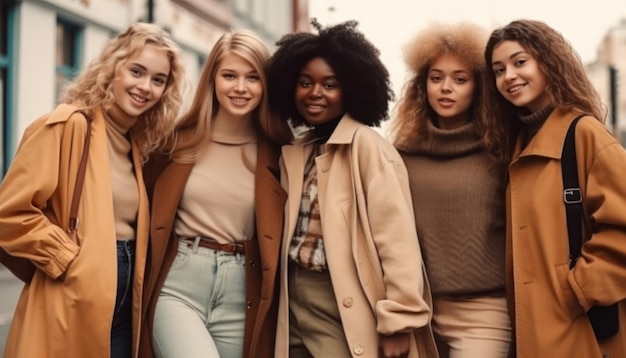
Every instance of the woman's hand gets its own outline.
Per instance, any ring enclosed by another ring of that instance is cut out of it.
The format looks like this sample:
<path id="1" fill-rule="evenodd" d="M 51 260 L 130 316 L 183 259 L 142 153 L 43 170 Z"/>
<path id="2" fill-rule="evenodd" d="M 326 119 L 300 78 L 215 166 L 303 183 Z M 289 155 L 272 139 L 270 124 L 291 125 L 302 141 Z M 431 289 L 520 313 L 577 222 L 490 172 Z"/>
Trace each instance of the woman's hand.
<path id="1" fill-rule="evenodd" d="M 388 358 L 407 358 L 410 346 L 410 332 L 403 332 L 387 336 L 388 335 L 379 335 L 379 357 Z"/>

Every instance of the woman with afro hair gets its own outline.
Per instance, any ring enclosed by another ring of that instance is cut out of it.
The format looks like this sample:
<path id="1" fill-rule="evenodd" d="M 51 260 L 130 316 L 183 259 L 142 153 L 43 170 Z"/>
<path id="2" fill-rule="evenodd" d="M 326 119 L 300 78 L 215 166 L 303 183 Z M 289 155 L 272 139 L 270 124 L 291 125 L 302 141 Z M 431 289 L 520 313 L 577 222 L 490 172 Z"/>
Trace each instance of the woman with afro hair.
<path id="1" fill-rule="evenodd" d="M 482 95 L 484 70 L 483 50 L 486 43 L 487 31 L 469 21 L 452 24 L 433 23 L 418 34 L 405 47 L 405 61 L 412 77 L 404 85 L 402 96 L 394 110 L 394 119 L 391 123 L 391 137 L 407 168 L 413 201 L 416 225 L 433 296 L 433 329 L 441 357 L 506 357 L 510 342 L 511 331 L 505 294 L 504 260 L 505 252 L 504 175 L 496 158 L 499 145 L 494 136 L 494 125 L 486 121 L 484 100 Z"/>
<path id="2" fill-rule="evenodd" d="M 279 310 L 276 349 L 276 357 L 437 357 L 430 325 L 430 296 L 414 222 L 407 171 L 394 147 L 372 128 L 388 118 L 388 103 L 393 98 L 388 72 L 380 60 L 378 50 L 356 29 L 357 23 L 352 21 L 324 28 L 314 19 L 311 23 L 319 33 L 290 33 L 277 42 L 278 48 L 270 60 L 268 78 L 270 106 L 294 127 L 304 127 L 304 132 L 294 143 L 283 147 L 281 163 L 281 181 L 288 194 L 282 243 Z"/>

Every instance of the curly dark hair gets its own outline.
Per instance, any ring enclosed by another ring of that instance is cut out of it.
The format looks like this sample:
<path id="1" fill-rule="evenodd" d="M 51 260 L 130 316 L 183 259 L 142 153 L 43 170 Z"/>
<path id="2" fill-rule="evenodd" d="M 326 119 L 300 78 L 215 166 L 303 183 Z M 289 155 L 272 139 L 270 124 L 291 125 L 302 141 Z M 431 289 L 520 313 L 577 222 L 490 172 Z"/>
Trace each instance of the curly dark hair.
<path id="1" fill-rule="evenodd" d="M 521 124 L 518 118 L 519 109 L 506 100 L 497 90 L 495 75 L 491 67 L 494 49 L 504 41 L 516 41 L 537 60 L 539 67 L 545 76 L 547 83 L 547 90 L 556 109 L 564 111 L 575 110 L 594 117 L 603 123 L 606 115 L 599 96 L 593 85 L 587 76 L 580 57 L 567 40 L 557 31 L 543 22 L 534 20 L 520 19 L 510 23 L 493 31 L 487 43 L 484 54 L 487 69 L 486 74 L 486 88 L 485 95 L 486 103 L 492 107 L 488 112 L 494 116 L 493 120 L 501 123 L 500 135 L 505 146 L 506 150 L 501 153 L 501 160 L 506 164 L 510 159 L 510 155 L 514 140 L 521 128 Z"/>
<path id="2" fill-rule="evenodd" d="M 277 112 L 282 120 L 290 121 L 293 126 L 307 125 L 307 123 L 297 110 L 294 98 L 298 77 L 303 67 L 314 58 L 321 57 L 333 68 L 342 89 L 345 109 L 355 120 L 370 126 L 378 126 L 383 121 L 389 118 L 388 110 L 389 102 L 394 100 L 394 94 L 390 84 L 389 73 L 379 57 L 380 51 L 356 29 L 358 22 L 353 20 L 323 28 L 314 17 L 310 24 L 317 30 L 318 34 L 302 32 L 284 35 L 276 44 L 278 48 L 273 55 L 268 65 L 268 87 L 270 107 Z"/>

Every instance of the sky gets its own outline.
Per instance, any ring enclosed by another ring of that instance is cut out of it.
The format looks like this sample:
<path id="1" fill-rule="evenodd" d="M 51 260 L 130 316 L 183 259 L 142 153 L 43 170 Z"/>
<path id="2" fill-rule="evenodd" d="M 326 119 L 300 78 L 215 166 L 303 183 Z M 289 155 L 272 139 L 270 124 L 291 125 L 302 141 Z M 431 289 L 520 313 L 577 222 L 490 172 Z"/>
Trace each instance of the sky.
<path id="1" fill-rule="evenodd" d="M 433 21 L 441 22 L 472 21 L 483 26 L 489 31 L 517 19 L 525 18 L 543 21 L 560 32 L 569 41 L 585 63 L 593 62 L 596 58 L 597 49 L 608 30 L 619 25 L 622 18 L 626 23 L 626 0 L 430 0 L 309 0 L 309 16 L 317 18 L 323 25 L 336 23 L 351 19 L 359 21 L 359 28 L 381 52 L 381 58 L 389 70 L 392 84 L 397 97 L 405 78 L 406 73 L 402 57 L 402 47 L 420 30 Z"/>

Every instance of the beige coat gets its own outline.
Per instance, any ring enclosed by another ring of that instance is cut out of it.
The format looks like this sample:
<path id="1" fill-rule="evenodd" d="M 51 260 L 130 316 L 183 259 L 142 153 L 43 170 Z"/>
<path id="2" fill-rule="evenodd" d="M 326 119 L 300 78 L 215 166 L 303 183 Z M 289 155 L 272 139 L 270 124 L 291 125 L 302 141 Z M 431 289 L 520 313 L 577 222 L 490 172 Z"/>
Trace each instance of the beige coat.
<path id="1" fill-rule="evenodd" d="M 378 334 L 389 334 L 417 329 L 416 333 L 417 343 L 412 339 L 410 357 L 437 357 L 430 325 L 431 316 L 429 287 L 425 276 L 414 222 L 411 198 L 406 170 L 399 155 L 392 145 L 373 130 L 347 116 L 340 121 L 326 145 L 327 152 L 316 158 L 318 177 L 318 194 L 326 255 L 336 299 L 349 347 L 354 357 L 378 357 Z M 288 193 L 281 257 L 281 280 L 276 350 L 276 358 L 288 357 L 289 324 L 287 278 L 287 254 L 296 224 L 301 198 L 305 162 L 312 150 L 310 145 L 292 145 L 284 147 L 281 165 L 281 180 Z"/>
<path id="2" fill-rule="evenodd" d="M 78 166 L 83 149 L 86 130 L 86 119 L 74 106 L 64 104 L 36 121 L 26 130 L 14 160 L 0 188 L 0 246 L 14 256 L 27 257 L 38 267 L 31 283 L 25 286 L 20 296 L 7 340 L 4 356 L 14 358 L 56 358 L 60 357 L 77 358 L 108 358 L 110 354 L 110 335 L 116 292 L 117 267 L 116 238 L 105 121 L 101 111 L 97 110 L 93 118 L 92 137 L 82 197 L 78 212 L 80 223 L 76 235 L 69 236 L 66 231 L 71 200 Z M 135 274 L 133 289 L 133 351 L 137 351 L 143 272 L 145 264 L 149 220 L 147 198 L 142 179 L 138 181 L 139 201 Z M 142 178 L 141 162 L 137 146 L 133 142 L 133 157 L 136 177 Z"/>
<path id="3" fill-rule="evenodd" d="M 582 255 L 573 269 L 569 270 L 569 251 L 560 160 L 564 139 L 569 125 L 576 114 L 555 111 L 524 150 L 520 152 L 519 145 L 510 168 L 510 183 L 507 192 L 507 263 L 509 302 L 515 304 L 510 308 L 515 317 L 515 336 L 518 358 L 589 357 L 626 358 L 626 151 L 597 120 L 586 117 L 579 122 L 576 129 L 576 153 L 586 219 Z M 619 301 L 621 318 L 619 334 L 601 344 L 596 341 L 585 312 L 594 304 L 611 304 Z"/>

